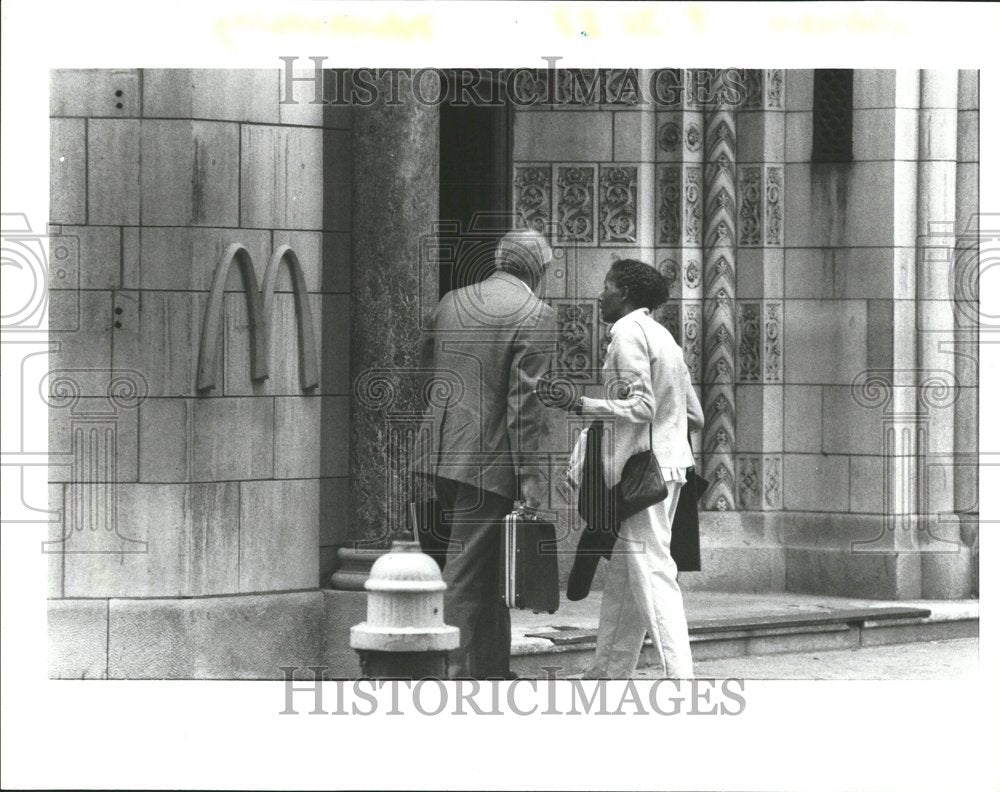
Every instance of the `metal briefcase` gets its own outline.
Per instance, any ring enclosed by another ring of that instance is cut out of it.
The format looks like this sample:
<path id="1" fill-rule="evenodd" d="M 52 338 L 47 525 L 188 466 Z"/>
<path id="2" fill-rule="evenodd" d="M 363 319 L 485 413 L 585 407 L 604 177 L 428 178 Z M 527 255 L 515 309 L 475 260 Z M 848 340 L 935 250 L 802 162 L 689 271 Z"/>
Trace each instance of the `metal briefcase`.
<path id="1" fill-rule="evenodd" d="M 560 597 L 559 590 L 557 544 L 554 524 L 526 514 L 520 510 L 516 509 L 505 518 L 503 543 L 504 551 L 504 599 L 509 608 L 553 613 L 558 609 Z"/>

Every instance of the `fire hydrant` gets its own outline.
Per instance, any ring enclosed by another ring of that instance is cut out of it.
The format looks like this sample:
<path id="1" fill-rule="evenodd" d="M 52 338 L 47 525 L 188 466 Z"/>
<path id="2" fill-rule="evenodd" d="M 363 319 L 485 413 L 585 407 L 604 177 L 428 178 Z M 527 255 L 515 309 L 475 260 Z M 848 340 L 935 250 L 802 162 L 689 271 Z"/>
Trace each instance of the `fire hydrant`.
<path id="1" fill-rule="evenodd" d="M 359 653 L 362 674 L 364 678 L 395 679 L 446 678 L 448 652 L 459 645 L 459 628 L 445 625 L 443 618 L 443 594 L 446 587 L 437 564 L 432 558 L 422 553 L 416 541 L 394 541 L 389 552 L 375 562 L 365 586 L 367 593 L 367 621 L 351 627 L 349 645 Z"/>

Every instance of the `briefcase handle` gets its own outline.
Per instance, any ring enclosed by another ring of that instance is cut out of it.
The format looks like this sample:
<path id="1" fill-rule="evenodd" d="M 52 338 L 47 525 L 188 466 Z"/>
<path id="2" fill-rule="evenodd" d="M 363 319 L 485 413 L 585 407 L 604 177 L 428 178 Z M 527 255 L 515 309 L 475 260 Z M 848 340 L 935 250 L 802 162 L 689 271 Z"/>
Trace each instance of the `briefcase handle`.
<path id="1" fill-rule="evenodd" d="M 515 500 L 512 513 L 523 519 L 528 520 L 537 521 L 541 519 L 537 511 L 533 508 L 527 505 L 527 501 L 521 500 Z"/>

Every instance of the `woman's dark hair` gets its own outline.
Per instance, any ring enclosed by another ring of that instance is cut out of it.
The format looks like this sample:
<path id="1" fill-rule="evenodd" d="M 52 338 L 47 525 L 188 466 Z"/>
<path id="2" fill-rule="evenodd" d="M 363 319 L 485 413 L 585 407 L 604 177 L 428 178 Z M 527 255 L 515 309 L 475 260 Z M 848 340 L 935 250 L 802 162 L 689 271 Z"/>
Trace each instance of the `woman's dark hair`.
<path id="1" fill-rule="evenodd" d="M 669 289 L 664 276 L 651 266 L 640 261 L 632 259 L 622 259 L 612 263 L 611 272 L 615 283 L 619 288 L 626 287 L 628 291 L 628 298 L 631 303 L 640 308 L 644 307 L 653 310 L 667 300 Z"/>

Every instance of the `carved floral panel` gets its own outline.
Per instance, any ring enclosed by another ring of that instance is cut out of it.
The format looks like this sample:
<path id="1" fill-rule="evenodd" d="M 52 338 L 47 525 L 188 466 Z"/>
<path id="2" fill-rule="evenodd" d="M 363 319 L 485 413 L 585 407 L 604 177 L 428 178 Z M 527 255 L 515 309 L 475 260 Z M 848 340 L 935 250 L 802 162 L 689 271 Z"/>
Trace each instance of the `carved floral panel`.
<path id="1" fill-rule="evenodd" d="M 671 300 L 659 307 L 656 314 L 657 321 L 665 327 L 679 344 L 682 339 L 681 332 L 680 305 L 679 301 Z"/>
<path id="2" fill-rule="evenodd" d="M 603 101 L 607 104 L 629 107 L 639 105 L 646 89 L 640 82 L 638 69 L 632 68 L 626 69 L 612 69 L 602 70 L 604 93 Z"/>
<path id="3" fill-rule="evenodd" d="M 685 170 L 684 227 L 684 240 L 686 245 L 699 247 L 702 243 L 702 170 L 700 166 L 687 166 Z"/>
<path id="4" fill-rule="evenodd" d="M 761 200 L 760 165 L 739 167 L 738 172 L 739 180 L 738 189 L 739 201 L 738 212 L 739 244 L 743 246 L 756 246 L 761 244 Z"/>
<path id="5" fill-rule="evenodd" d="M 769 69 L 765 71 L 765 79 L 767 96 L 766 105 L 768 109 L 782 109 L 784 105 L 784 70 L 780 69 Z"/>
<path id="6" fill-rule="evenodd" d="M 596 69 L 561 69 L 556 72 L 556 82 L 557 98 L 559 106 L 583 106 L 600 105 L 602 98 L 601 72 Z"/>
<path id="7" fill-rule="evenodd" d="M 701 283 L 701 262 L 695 259 L 689 259 L 684 269 L 684 277 L 685 285 L 690 289 L 695 289 L 699 287 Z"/>
<path id="8" fill-rule="evenodd" d="M 693 382 L 701 382 L 701 327 L 702 311 L 698 303 L 684 305 L 683 332 L 682 343 L 685 361 L 688 367 Z"/>
<path id="9" fill-rule="evenodd" d="M 744 509 L 759 510 L 761 506 L 761 457 L 757 455 L 737 456 L 738 503 L 740 508 Z"/>
<path id="10" fill-rule="evenodd" d="M 657 182 L 656 186 L 657 196 L 657 244 L 666 245 L 679 245 L 681 237 L 681 167 L 674 165 L 659 165 L 657 169 Z"/>
<path id="11" fill-rule="evenodd" d="M 596 300 L 573 300 L 553 299 L 548 301 L 556 313 L 557 337 L 557 369 L 561 375 L 583 383 L 595 382 L 597 378 L 595 373 L 598 368 L 598 332 L 599 326 Z"/>
<path id="12" fill-rule="evenodd" d="M 766 302 L 764 308 L 764 379 L 768 382 L 781 382 L 783 378 L 782 347 L 782 304 L 778 302 Z"/>
<path id="13" fill-rule="evenodd" d="M 551 101 L 550 88 L 547 82 L 547 71 L 537 69 L 518 69 L 514 75 L 514 79 L 507 82 L 511 100 L 520 109 L 531 107 L 539 107 L 546 108 Z"/>
<path id="14" fill-rule="evenodd" d="M 637 167 L 633 165 L 601 165 L 600 170 L 600 185 L 599 218 L 600 230 L 599 241 L 603 244 L 635 244 L 637 240 L 637 198 L 638 182 Z"/>
<path id="15" fill-rule="evenodd" d="M 782 509 L 782 456 L 764 456 L 763 463 L 763 508 L 768 509 Z"/>
<path id="16" fill-rule="evenodd" d="M 659 262 L 657 267 L 659 271 L 665 279 L 668 291 L 668 297 L 678 297 L 677 283 L 679 276 L 679 267 L 677 262 L 671 258 L 665 258 Z"/>
<path id="17" fill-rule="evenodd" d="M 514 192 L 513 198 L 517 228 L 532 228 L 544 234 L 548 234 L 551 218 L 552 195 L 551 184 L 551 168 L 547 165 L 515 165 Z"/>
<path id="18" fill-rule="evenodd" d="M 781 246 L 783 238 L 783 204 L 784 200 L 783 179 L 783 166 L 767 166 L 766 171 L 766 245 L 771 246 Z"/>
<path id="19" fill-rule="evenodd" d="M 561 244 L 573 243 L 587 245 L 596 244 L 596 201 L 595 197 L 596 181 L 596 165 L 574 165 L 556 165 L 556 201 L 557 241 Z"/>
<path id="20" fill-rule="evenodd" d="M 682 144 L 682 131 L 680 125 L 674 120 L 670 119 L 677 114 L 669 114 L 664 116 L 667 120 L 660 121 L 657 133 L 657 144 L 660 151 L 671 156 L 663 157 L 665 159 L 669 159 L 673 160 L 678 158 L 678 154 Z"/>
<path id="21" fill-rule="evenodd" d="M 761 378 L 761 361 L 760 304 L 755 302 L 747 302 L 737 301 L 738 315 L 738 382 L 759 382 Z"/>

